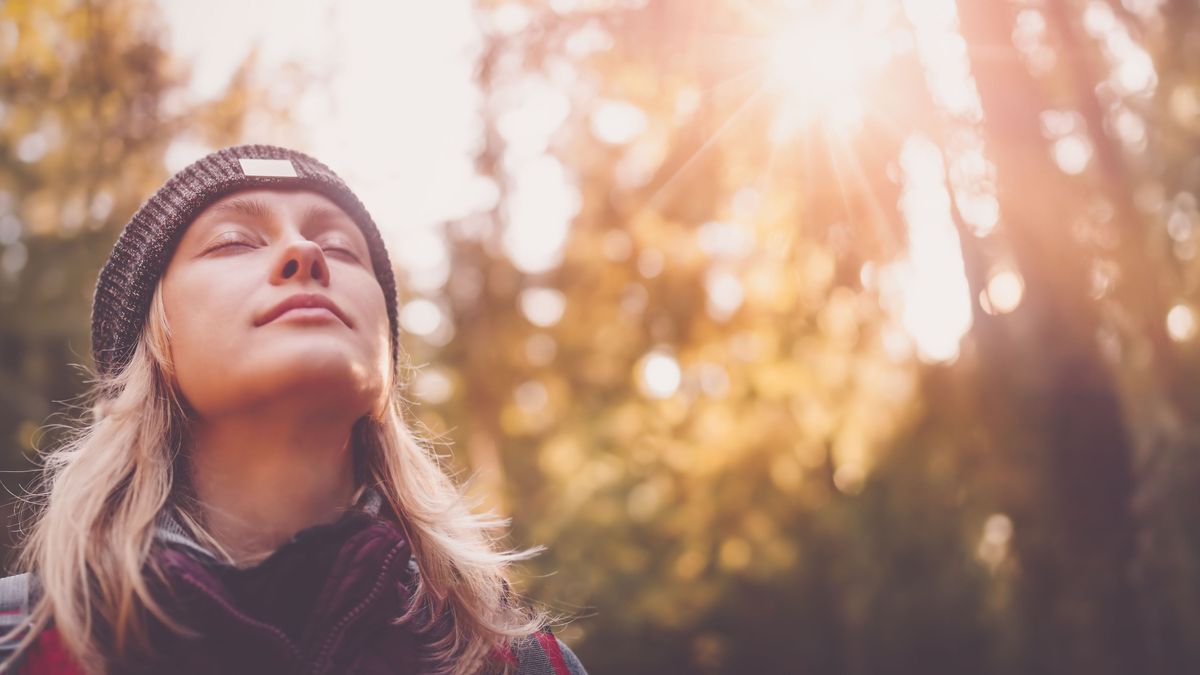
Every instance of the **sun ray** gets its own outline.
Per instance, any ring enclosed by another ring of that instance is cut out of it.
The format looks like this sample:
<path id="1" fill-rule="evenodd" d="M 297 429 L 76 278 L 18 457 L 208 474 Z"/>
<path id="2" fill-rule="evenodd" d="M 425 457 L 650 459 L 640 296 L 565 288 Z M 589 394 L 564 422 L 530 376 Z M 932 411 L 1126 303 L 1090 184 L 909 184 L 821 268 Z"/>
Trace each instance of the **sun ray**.
<path id="1" fill-rule="evenodd" d="M 896 232 L 891 228 L 884 226 L 896 220 L 888 213 L 895 214 L 895 206 L 885 209 L 878 196 L 873 189 L 857 155 L 852 152 L 846 152 L 847 163 L 848 167 L 859 187 L 859 192 L 863 197 L 869 212 L 869 220 L 882 244 L 888 247 L 889 252 L 898 252 L 904 249 L 902 243 L 897 239 Z"/>
<path id="2" fill-rule="evenodd" d="M 732 125 L 762 93 L 762 89 L 755 89 L 729 116 L 683 163 L 650 195 L 645 204 L 649 208 L 656 208 L 660 205 L 660 201 L 674 184 L 676 180 L 688 170 Z"/>
<path id="3" fill-rule="evenodd" d="M 753 75 L 761 74 L 765 68 L 762 64 L 757 64 L 751 68 L 724 79 L 714 84 L 699 90 L 701 94 L 717 94 L 719 90 L 740 82 Z"/>
<path id="4" fill-rule="evenodd" d="M 772 194 L 775 184 L 774 173 L 779 157 L 781 146 L 778 144 L 768 142 L 768 150 L 767 159 L 763 171 L 762 187 L 762 192 L 764 196 Z"/>
<path id="5" fill-rule="evenodd" d="M 835 175 L 835 181 L 840 199 L 841 199 L 848 225 L 854 226 L 855 219 L 846 190 L 840 166 L 829 134 L 819 134 L 825 148 L 832 169 Z"/>
<path id="6" fill-rule="evenodd" d="M 805 186 L 803 207 L 805 216 L 812 216 L 811 205 L 814 201 L 811 187 L 814 183 L 814 151 L 812 139 L 812 135 L 808 134 L 802 134 L 801 141 L 803 154 L 804 172 L 804 179 L 801 184 Z M 810 218 L 806 217 L 805 222 Z"/>

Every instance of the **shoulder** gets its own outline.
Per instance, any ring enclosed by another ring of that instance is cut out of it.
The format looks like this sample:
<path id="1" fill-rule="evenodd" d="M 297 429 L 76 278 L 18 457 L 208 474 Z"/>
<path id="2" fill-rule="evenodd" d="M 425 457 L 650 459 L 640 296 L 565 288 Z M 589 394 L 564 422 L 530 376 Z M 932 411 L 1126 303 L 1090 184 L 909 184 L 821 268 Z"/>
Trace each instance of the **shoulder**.
<path id="1" fill-rule="evenodd" d="M 40 586 L 36 577 L 31 573 L 23 573 L 0 578 L 0 633 L 5 633 L 24 621 L 30 614 L 40 592 Z"/>
<path id="2" fill-rule="evenodd" d="M 6 616 L 17 611 L 28 611 L 35 591 L 38 587 L 36 577 L 31 573 L 21 573 L 0 578 L 0 615 Z"/>
<path id="3" fill-rule="evenodd" d="M 36 577 L 30 573 L 23 573 L 0 578 L 0 637 L 9 639 L 0 639 L 0 663 L 15 653 L 25 634 L 25 630 L 14 634 L 14 630 L 28 619 L 40 589 Z"/>
<path id="4" fill-rule="evenodd" d="M 544 630 L 533 635 L 519 640 L 513 644 L 512 651 L 516 662 L 518 675 L 587 675 L 583 666 L 574 653 L 548 630 Z"/>
<path id="5" fill-rule="evenodd" d="M 566 644 L 553 635 L 549 628 L 545 628 L 532 635 L 514 639 L 506 646 L 492 653 L 492 657 L 516 669 L 508 671 L 520 675 L 587 675 L 587 672 L 578 658 Z M 421 573 L 415 558 L 411 558 L 408 567 L 410 590 L 414 590 L 419 583 Z"/>

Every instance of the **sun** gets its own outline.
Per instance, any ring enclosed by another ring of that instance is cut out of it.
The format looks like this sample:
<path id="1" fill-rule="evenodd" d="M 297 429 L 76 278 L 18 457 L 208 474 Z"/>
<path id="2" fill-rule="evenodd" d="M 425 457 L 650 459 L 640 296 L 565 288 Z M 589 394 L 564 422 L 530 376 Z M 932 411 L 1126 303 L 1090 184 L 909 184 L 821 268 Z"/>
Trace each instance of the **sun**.
<path id="1" fill-rule="evenodd" d="M 770 37 L 766 68 L 768 85 L 779 98 L 779 109 L 788 119 L 784 123 L 803 128 L 817 123 L 829 130 L 852 131 L 861 126 L 866 110 L 871 81 L 891 55 L 886 50 L 886 39 L 878 28 L 855 13 L 845 11 L 821 13 L 810 11 L 798 12 L 788 17 Z"/>
<path id="2" fill-rule="evenodd" d="M 967 63 L 954 63 L 955 54 L 933 54 L 934 47 L 962 38 L 955 34 L 954 0 L 780 0 L 779 11 L 758 25 L 765 27 L 764 86 L 774 98 L 772 138 L 779 152 L 787 152 L 795 139 L 811 149 L 813 137 L 822 137 L 833 167 L 847 167 L 836 179 L 839 190 L 856 191 L 874 200 L 873 184 L 880 176 L 864 176 L 856 154 L 863 133 L 893 135 L 902 149 L 895 163 L 902 189 L 900 204 L 882 204 L 885 209 L 897 208 L 907 230 L 905 251 L 879 269 L 881 301 L 907 335 L 918 357 L 927 362 L 951 362 L 958 356 L 961 340 L 972 324 L 971 299 L 951 210 L 951 193 L 945 166 L 956 158 L 914 129 L 901 129 L 884 103 L 892 93 L 886 74 L 898 58 L 916 58 L 940 90 L 966 91 L 972 85 L 968 77 L 947 79 L 946 73 L 970 72 Z M 994 312 L 1012 311 L 1020 302 L 1021 288 L 1019 275 L 996 276 Z"/>
<path id="3" fill-rule="evenodd" d="M 823 104 L 833 99 L 856 96 L 867 71 L 860 48 L 863 37 L 850 27 L 827 20 L 815 21 L 797 18 L 772 38 L 769 68 L 770 79 L 788 88 L 792 97 Z"/>

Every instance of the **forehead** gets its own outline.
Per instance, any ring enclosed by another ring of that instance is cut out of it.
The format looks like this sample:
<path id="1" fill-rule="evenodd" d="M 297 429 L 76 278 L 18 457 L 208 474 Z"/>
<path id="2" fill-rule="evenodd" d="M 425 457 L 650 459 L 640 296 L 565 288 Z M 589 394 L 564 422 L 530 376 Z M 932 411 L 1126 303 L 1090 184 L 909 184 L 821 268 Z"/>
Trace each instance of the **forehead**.
<path id="1" fill-rule="evenodd" d="M 215 217 L 236 215 L 252 218 L 261 218 L 268 219 L 275 216 L 292 214 L 298 217 L 302 214 L 344 218 L 347 222 L 351 220 L 348 214 L 329 198 L 317 192 L 299 189 L 271 189 L 257 188 L 248 190 L 242 190 L 225 195 L 205 208 L 192 222 L 197 222 Z"/>

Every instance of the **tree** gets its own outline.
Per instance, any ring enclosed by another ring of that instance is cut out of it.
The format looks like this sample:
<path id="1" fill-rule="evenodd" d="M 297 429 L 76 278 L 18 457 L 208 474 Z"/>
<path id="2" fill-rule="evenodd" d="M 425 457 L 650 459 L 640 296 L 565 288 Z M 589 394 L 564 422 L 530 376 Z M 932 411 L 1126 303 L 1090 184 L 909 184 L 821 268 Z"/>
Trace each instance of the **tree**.
<path id="1" fill-rule="evenodd" d="M 1177 142 L 1134 152 L 1123 137 L 1167 103 L 1104 88 L 1114 65 L 1104 40 L 1180 54 L 1186 9 L 1168 5 L 1168 21 L 1144 19 L 1116 3 L 1045 2 L 1040 9 L 979 2 L 879 3 L 875 15 L 852 3 L 810 3 L 792 15 L 783 3 L 688 3 L 665 1 L 485 5 L 483 22 L 491 31 L 478 79 L 488 96 L 486 143 L 478 167 L 499 186 L 496 209 L 448 228 L 456 269 L 446 300 L 457 333 L 439 358 L 460 386 L 451 401 L 428 416 L 438 429 L 453 429 L 473 460 L 480 428 L 489 460 L 513 486 L 507 501 L 522 543 L 553 543 L 531 592 L 585 607 L 575 637 L 586 660 L 614 670 L 874 672 L 1136 672 L 1153 663 L 1185 671 L 1187 642 L 1154 629 L 1185 605 L 1159 599 L 1150 620 L 1144 598 L 1165 596 L 1147 570 L 1167 564 L 1187 589 L 1189 537 L 1166 525 L 1188 513 L 1155 476 L 1182 467 L 1192 388 L 1180 369 L 1178 339 L 1163 322 L 1176 288 L 1155 209 L 1144 206 L 1139 185 L 1180 175 L 1163 169 Z M 923 177 L 904 166 L 918 150 L 942 163 L 931 204 L 947 194 L 974 321 L 957 360 L 924 366 L 898 350 L 893 274 L 921 243 L 904 201 Z M 845 92 L 820 70 L 858 59 L 870 41 L 842 50 L 813 30 L 849 17 L 879 24 L 878 42 L 896 44 L 885 64 L 862 74 L 867 111 L 860 117 L 828 109 Z M 526 207 L 531 184 L 549 201 L 574 190 L 561 259 L 530 266 L 512 242 L 530 222 L 558 222 Z M 977 107 L 947 97 L 937 69 L 966 38 L 965 90 Z M 999 222 L 984 223 L 971 191 L 995 198 Z M 1015 304 L 998 309 L 997 279 L 1018 287 Z M 777 49 L 798 56 L 774 73 Z M 803 39 L 824 49 L 791 51 Z M 795 74 L 801 91 L 779 89 Z M 1066 139 L 1047 134 L 1069 122 Z"/>
<path id="2" fill-rule="evenodd" d="M 90 306 L 96 277 L 121 228 L 139 205 L 167 178 L 166 155 L 177 140 L 215 147 L 238 142 L 248 110 L 286 123 L 286 102 L 270 102 L 259 83 L 253 54 L 243 64 L 222 96 L 210 101 L 193 101 L 187 91 L 188 71 L 163 45 L 164 28 L 154 6 L 142 1 L 47 0 L 43 2 L 11 2 L 0 5 L 0 45 L 5 65 L 0 71 L 0 445 L 5 469 L 29 469 L 35 447 L 50 447 L 62 429 L 54 415 L 87 414 L 71 407 L 90 377 Z M 5 481 L 12 488 L 20 478 Z"/>

